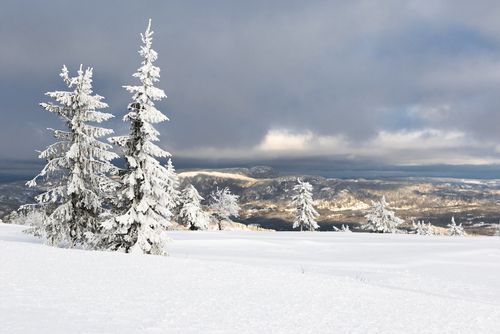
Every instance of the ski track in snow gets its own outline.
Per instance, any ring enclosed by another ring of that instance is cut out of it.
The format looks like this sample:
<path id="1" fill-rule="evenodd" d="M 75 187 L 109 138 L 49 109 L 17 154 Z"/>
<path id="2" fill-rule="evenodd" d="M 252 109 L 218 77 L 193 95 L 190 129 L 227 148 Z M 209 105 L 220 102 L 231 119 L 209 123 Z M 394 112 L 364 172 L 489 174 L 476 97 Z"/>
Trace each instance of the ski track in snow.
<path id="1" fill-rule="evenodd" d="M 182 231 L 170 232 L 169 257 L 152 256 L 53 248 L 42 244 L 38 240 L 23 234 L 21 226 L 0 224 L 0 333 L 441 333 L 500 333 L 500 237 L 453 237 L 320 232 L 202 232 Z"/>

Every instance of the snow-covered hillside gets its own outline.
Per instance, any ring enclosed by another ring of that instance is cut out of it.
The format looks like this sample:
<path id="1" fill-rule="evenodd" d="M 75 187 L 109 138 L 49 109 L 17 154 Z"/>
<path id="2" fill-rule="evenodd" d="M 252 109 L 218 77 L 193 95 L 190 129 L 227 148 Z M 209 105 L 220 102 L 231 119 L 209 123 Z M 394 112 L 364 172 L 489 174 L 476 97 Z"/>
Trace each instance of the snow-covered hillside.
<path id="1" fill-rule="evenodd" d="M 178 174 L 180 178 L 192 178 L 200 176 L 207 176 L 216 178 L 220 178 L 231 179 L 246 182 L 252 184 L 258 181 L 257 180 L 248 176 L 241 174 L 225 172 L 213 171 L 201 171 L 192 171 L 182 172 Z"/>
<path id="2" fill-rule="evenodd" d="M 386 235 L 353 233 L 283 232 L 170 232 L 169 257 L 124 254 L 54 248 L 40 244 L 38 240 L 23 234 L 21 226 L 0 224 L 0 332 L 7 333 L 430 333 L 498 333 L 500 329 L 500 237 L 428 237 L 413 235 Z"/>

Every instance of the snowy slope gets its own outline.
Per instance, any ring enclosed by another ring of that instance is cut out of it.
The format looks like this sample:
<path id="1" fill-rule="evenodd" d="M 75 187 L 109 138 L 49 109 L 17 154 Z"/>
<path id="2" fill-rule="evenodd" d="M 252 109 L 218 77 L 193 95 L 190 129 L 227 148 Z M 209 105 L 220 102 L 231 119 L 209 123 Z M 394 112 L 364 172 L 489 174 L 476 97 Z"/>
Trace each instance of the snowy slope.
<path id="1" fill-rule="evenodd" d="M 389 235 L 304 232 L 171 232 L 170 257 L 144 256 L 51 248 L 23 234 L 20 226 L 0 224 L 0 333 L 9 333 L 500 333 L 500 238 L 477 237 L 473 238 L 425 237 L 406 235 Z"/>
<path id="2" fill-rule="evenodd" d="M 250 184 L 256 183 L 257 179 L 244 175 L 235 173 L 224 172 L 214 171 L 205 171 L 192 171 L 182 172 L 177 175 L 181 178 L 193 178 L 199 176 L 207 176 L 217 178 L 229 179 L 234 180 L 246 182 Z"/>

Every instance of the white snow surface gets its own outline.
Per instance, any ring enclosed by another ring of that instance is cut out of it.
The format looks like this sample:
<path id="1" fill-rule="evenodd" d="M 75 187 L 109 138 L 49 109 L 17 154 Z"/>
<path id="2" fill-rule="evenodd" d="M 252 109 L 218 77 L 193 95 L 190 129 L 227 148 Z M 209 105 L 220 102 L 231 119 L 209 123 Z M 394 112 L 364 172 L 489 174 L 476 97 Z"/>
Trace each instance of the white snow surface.
<path id="1" fill-rule="evenodd" d="M 238 180 L 243 181 L 250 183 L 254 183 L 258 181 L 257 179 L 253 178 L 240 174 L 227 172 L 211 171 L 189 171 L 185 172 L 182 172 L 177 175 L 181 178 L 190 178 L 195 177 L 201 175 L 221 178 Z"/>
<path id="2" fill-rule="evenodd" d="M 268 232 L 186 231 L 170 232 L 169 257 L 53 248 L 21 232 L 23 226 L 0 224 L 0 333 L 441 333 L 500 333 L 500 237 L 463 237 L 321 232 Z"/>

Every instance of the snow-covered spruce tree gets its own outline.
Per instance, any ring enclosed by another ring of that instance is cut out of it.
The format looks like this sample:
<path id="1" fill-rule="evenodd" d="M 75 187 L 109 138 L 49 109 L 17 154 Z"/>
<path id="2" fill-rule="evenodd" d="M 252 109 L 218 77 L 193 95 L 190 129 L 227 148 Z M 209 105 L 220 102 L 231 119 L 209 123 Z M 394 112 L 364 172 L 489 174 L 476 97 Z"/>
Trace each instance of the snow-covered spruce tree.
<path id="1" fill-rule="evenodd" d="M 349 226 L 347 223 L 346 225 L 342 224 L 340 229 L 334 226 L 333 227 L 334 231 L 339 232 L 352 233 L 352 231 L 351 231 Z"/>
<path id="2" fill-rule="evenodd" d="M 204 230 L 208 228 L 209 218 L 207 214 L 203 209 L 201 203 L 203 199 L 199 194 L 195 187 L 190 184 L 185 187 L 182 192 L 180 201 L 181 203 L 179 214 L 180 223 L 185 226 L 192 230 Z"/>
<path id="3" fill-rule="evenodd" d="M 297 180 L 298 184 L 294 186 L 295 195 L 292 197 L 292 204 L 295 209 L 295 217 L 294 219 L 293 228 L 300 228 L 301 231 L 306 230 L 313 231 L 319 228 L 319 226 L 315 219 L 320 215 L 315 209 L 313 205 L 312 190 L 312 186 L 309 182 L 301 181 L 299 177 Z"/>
<path id="4" fill-rule="evenodd" d="M 419 221 L 415 224 L 413 221 L 413 229 L 416 235 L 433 235 L 435 234 L 434 229 L 430 222 L 427 224 L 426 225 L 424 221 Z"/>
<path id="5" fill-rule="evenodd" d="M 404 222 L 401 218 L 396 217 L 394 212 L 387 209 L 387 203 L 384 195 L 379 202 L 372 202 L 372 207 L 369 212 L 365 217 L 367 219 L 367 223 L 363 225 L 363 229 L 375 232 L 382 233 L 398 233 L 398 226 Z"/>
<path id="6" fill-rule="evenodd" d="M 225 221 L 230 220 L 231 217 L 238 217 L 240 208 L 238 202 L 239 196 L 231 193 L 228 187 L 221 189 L 218 188 L 210 195 L 211 197 L 210 209 L 212 210 L 218 224 L 219 230 L 222 230 L 222 222 Z"/>
<path id="7" fill-rule="evenodd" d="M 118 156 L 109 150 L 111 145 L 101 142 L 99 138 L 112 134 L 112 130 L 94 125 L 110 119 L 113 115 L 96 110 L 107 107 L 106 103 L 102 102 L 103 97 L 92 93 L 92 68 L 82 69 L 81 65 L 76 77 L 70 77 L 67 68 L 64 66 L 60 75 L 66 85 L 73 90 L 49 92 L 45 94 L 54 99 L 57 103 L 42 103 L 41 105 L 45 110 L 59 115 L 65 121 L 67 130 L 51 130 L 57 141 L 40 153 L 39 157 L 46 160 L 47 164 L 35 178 L 26 184 L 31 187 L 36 186 L 38 177 L 45 179 L 47 188 L 45 192 L 36 197 L 38 209 L 44 210 L 47 216 L 42 223 L 33 229 L 33 233 L 46 237 L 49 243 L 56 245 L 63 243 L 70 246 L 83 245 L 92 247 L 95 238 L 100 232 L 100 215 L 104 212 L 103 200 L 116 184 L 108 178 L 108 174 L 116 169 L 110 161 Z"/>
<path id="8" fill-rule="evenodd" d="M 345 224 L 347 225 L 342 224 L 341 231 L 344 232 L 348 233 L 352 233 L 352 231 L 350 229 L 349 225 Z"/>
<path id="9" fill-rule="evenodd" d="M 448 229 L 448 235 L 453 236 L 465 236 L 466 234 L 464 228 L 463 229 L 462 224 L 461 222 L 458 226 L 456 223 L 454 217 L 451 218 L 451 223 L 447 225 Z"/>
<path id="10" fill-rule="evenodd" d="M 167 196 L 172 199 L 170 200 L 171 207 L 168 208 L 173 215 L 177 208 L 180 204 L 180 190 L 179 192 L 180 183 L 171 159 L 169 158 L 166 165 L 167 177 L 167 185 L 165 191 L 167 192 Z"/>
<path id="11" fill-rule="evenodd" d="M 141 65 L 133 76 L 139 79 L 140 85 L 123 87 L 133 95 L 132 100 L 128 107 L 129 112 L 125 116 L 123 120 L 130 123 L 130 135 L 111 138 L 111 142 L 123 148 L 126 162 L 126 168 L 122 175 L 121 180 L 122 187 L 118 192 L 118 206 L 121 212 L 118 216 L 105 222 L 104 226 L 110 234 L 109 249 L 127 252 L 139 252 L 149 254 L 165 254 L 165 244 L 167 240 L 166 229 L 170 224 L 171 216 L 170 208 L 174 206 L 173 200 L 166 191 L 169 181 L 168 172 L 166 168 L 159 163 L 158 158 L 170 157 L 170 154 L 153 143 L 159 141 L 159 133 L 152 125 L 169 119 L 155 107 L 155 102 L 167 97 L 163 91 L 153 85 L 159 81 L 160 69 L 153 64 L 157 58 L 157 53 L 152 48 L 152 40 L 151 19 L 145 32 L 141 37 L 143 44 L 139 51 L 142 60 Z"/>

